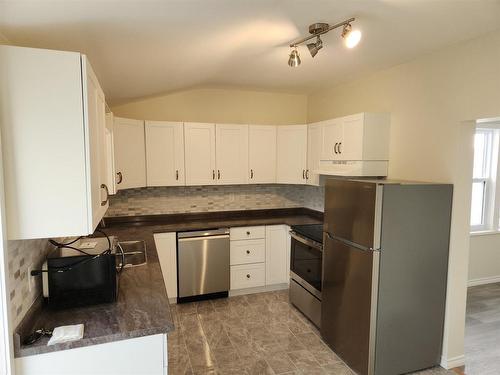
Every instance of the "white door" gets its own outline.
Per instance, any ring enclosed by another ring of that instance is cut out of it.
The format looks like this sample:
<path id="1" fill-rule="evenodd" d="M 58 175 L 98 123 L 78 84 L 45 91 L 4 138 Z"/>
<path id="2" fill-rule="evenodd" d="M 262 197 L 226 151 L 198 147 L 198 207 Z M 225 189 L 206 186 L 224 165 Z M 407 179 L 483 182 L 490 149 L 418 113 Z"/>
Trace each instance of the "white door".
<path id="1" fill-rule="evenodd" d="M 364 122 L 364 114 L 357 114 L 355 115 L 347 116 L 343 118 L 343 138 L 340 147 L 340 152 L 341 160 L 348 160 L 352 161 L 359 160 L 363 160 Z"/>
<path id="2" fill-rule="evenodd" d="M 307 154 L 307 169 L 306 174 L 307 184 L 319 186 L 319 175 L 313 171 L 320 169 L 319 168 L 321 157 L 321 151 L 323 139 L 323 123 L 316 123 L 314 124 L 308 124 L 308 137 Z"/>
<path id="3" fill-rule="evenodd" d="M 306 163 L 307 155 L 307 125 L 292 125 L 288 126 L 277 126 L 277 183 L 302 184 L 306 184 L 306 171 L 307 167 Z"/>
<path id="4" fill-rule="evenodd" d="M 289 283 L 290 261 L 290 243 L 289 226 L 285 225 L 273 225 L 271 226 L 266 226 L 266 285 Z"/>
<path id="5" fill-rule="evenodd" d="M 87 116 L 89 136 L 89 154 L 90 164 L 88 170 L 90 173 L 90 201 L 91 201 L 89 218 L 92 218 L 91 229 L 95 228 L 104 215 L 109 205 L 109 192 L 106 184 L 107 170 L 107 166 L 105 136 L 105 101 L 104 94 L 94 73 L 88 61 L 84 59 L 84 69 L 86 80 L 84 87 L 86 87 Z"/>
<path id="6" fill-rule="evenodd" d="M 341 153 L 343 138 L 343 118 L 336 118 L 338 119 L 333 119 L 322 122 L 324 135 L 322 149 L 322 160 L 341 160 Z"/>
<path id="7" fill-rule="evenodd" d="M 242 184 L 247 183 L 248 161 L 248 125 L 216 124 L 216 157 L 217 179 L 217 184 Z"/>
<path id="8" fill-rule="evenodd" d="M 276 126 L 264 125 L 249 125 L 249 171 L 248 175 L 249 183 L 276 183 Z"/>
<path id="9" fill-rule="evenodd" d="M 144 127 L 144 121 L 115 117 L 114 126 L 115 167 L 118 175 L 117 185 L 117 189 L 122 189 L 142 187 L 146 187 L 146 173 L 145 150 Z"/>
<path id="10" fill-rule="evenodd" d="M 109 190 L 109 194 L 113 195 L 116 194 L 116 176 L 114 156 L 114 138 L 113 134 L 114 124 L 114 117 L 112 112 L 106 114 L 105 125 L 105 140 L 106 148 L 107 170 L 107 174 L 105 182 Z"/>
<path id="11" fill-rule="evenodd" d="M 185 169 L 186 185 L 211 185 L 216 183 L 216 176 L 215 129 L 215 125 L 207 123 L 184 123 L 185 154 Z"/>
<path id="12" fill-rule="evenodd" d="M 146 152 L 147 186 L 180 186 L 185 184 L 184 175 L 184 140 L 183 123 L 179 122 L 145 121 Z"/>

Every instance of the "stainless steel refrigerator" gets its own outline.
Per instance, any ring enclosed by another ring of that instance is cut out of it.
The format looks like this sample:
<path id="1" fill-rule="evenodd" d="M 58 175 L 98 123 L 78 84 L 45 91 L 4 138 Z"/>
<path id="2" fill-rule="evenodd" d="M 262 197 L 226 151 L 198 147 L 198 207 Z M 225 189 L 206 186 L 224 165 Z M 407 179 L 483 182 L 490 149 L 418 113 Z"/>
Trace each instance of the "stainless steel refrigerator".
<path id="1" fill-rule="evenodd" d="M 363 375 L 391 375 L 401 374 L 438 365 L 440 361 L 444 321 L 452 195 L 452 185 L 375 180 L 360 180 L 330 179 L 326 182 L 325 199 L 324 244 L 322 278 L 322 307 L 321 334 L 330 347 L 356 372 Z"/>

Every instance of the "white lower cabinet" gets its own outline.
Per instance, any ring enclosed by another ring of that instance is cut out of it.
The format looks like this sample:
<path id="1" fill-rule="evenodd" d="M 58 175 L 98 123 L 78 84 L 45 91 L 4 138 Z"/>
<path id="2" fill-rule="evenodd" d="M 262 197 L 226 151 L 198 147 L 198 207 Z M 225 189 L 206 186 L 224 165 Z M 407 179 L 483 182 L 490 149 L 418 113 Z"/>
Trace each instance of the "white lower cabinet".
<path id="1" fill-rule="evenodd" d="M 275 225 L 271 226 L 266 226 L 266 283 L 269 285 L 276 284 L 289 283 L 290 267 L 290 243 L 289 226 L 285 225 Z"/>
<path id="2" fill-rule="evenodd" d="M 169 299 L 176 299 L 177 295 L 177 240 L 175 231 L 168 233 L 158 233 L 154 234 L 154 239 L 156 247 L 160 265 Z"/>
<path id="3" fill-rule="evenodd" d="M 245 264 L 254 263 L 261 263 L 265 262 L 266 258 L 266 239 L 258 239 L 256 240 L 250 240 L 232 241 L 230 249 L 230 264 L 233 265 Z"/>
<path id="4" fill-rule="evenodd" d="M 253 264 L 236 265 L 231 266 L 230 275 L 231 286 L 231 290 L 235 289 L 234 290 L 247 288 L 262 287 L 266 285 L 265 270 L 265 263 L 257 263 Z"/>
<path id="5" fill-rule="evenodd" d="M 99 375 L 125 375 L 129 374 L 168 375 L 167 334 L 154 335 L 141 337 L 101 344 L 17 358 L 15 360 L 16 375 L 86 375 L 90 374 Z"/>

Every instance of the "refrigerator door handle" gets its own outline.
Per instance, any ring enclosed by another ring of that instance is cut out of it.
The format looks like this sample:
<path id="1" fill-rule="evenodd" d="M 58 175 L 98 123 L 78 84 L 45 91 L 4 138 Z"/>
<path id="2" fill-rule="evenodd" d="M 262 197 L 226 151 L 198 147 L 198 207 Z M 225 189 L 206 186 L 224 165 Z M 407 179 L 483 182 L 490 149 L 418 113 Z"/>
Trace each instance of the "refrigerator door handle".
<path id="1" fill-rule="evenodd" d="M 364 251 L 378 251 L 381 249 L 376 249 L 369 247 L 369 248 L 350 241 L 333 235 L 328 232 L 325 232 L 328 239 L 332 240 L 336 240 L 341 242 L 347 245 L 358 249 Z"/>

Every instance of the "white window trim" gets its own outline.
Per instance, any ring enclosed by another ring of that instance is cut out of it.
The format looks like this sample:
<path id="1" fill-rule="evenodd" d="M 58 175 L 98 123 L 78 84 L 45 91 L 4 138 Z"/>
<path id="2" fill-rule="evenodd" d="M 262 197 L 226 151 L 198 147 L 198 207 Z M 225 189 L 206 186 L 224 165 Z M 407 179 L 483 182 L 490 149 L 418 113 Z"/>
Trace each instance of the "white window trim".
<path id="1" fill-rule="evenodd" d="M 488 153 L 484 156 L 486 160 L 489 173 L 489 178 L 473 178 L 473 182 L 485 181 L 485 192 L 483 212 L 483 224 L 479 225 L 471 226 L 471 234 L 492 233 L 500 230 L 500 183 L 496 183 L 500 174 L 500 121 L 496 120 L 494 121 L 483 121 L 477 124 L 476 131 L 481 132 L 484 128 L 484 131 L 493 134 L 489 141 L 493 143 L 488 146 Z M 497 155 L 496 159 L 492 155 Z"/>

